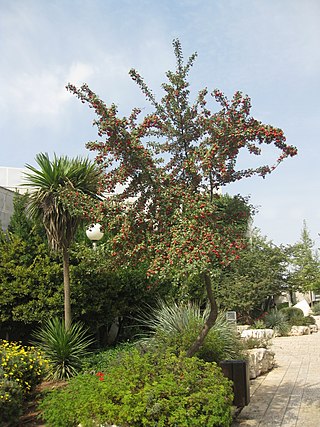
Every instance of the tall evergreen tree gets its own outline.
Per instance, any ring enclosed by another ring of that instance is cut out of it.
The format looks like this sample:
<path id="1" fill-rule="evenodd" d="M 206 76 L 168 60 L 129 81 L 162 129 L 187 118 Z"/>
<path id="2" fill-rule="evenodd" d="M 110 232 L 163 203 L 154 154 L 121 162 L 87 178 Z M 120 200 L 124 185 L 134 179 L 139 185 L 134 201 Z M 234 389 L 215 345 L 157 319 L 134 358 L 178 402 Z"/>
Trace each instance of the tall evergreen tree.
<path id="1" fill-rule="evenodd" d="M 316 291 L 320 289 L 320 264 L 319 253 L 314 247 L 314 241 L 311 239 L 309 231 L 307 227 L 306 221 L 304 221 L 300 239 L 296 244 L 288 247 L 287 252 L 288 250 L 289 264 L 290 265 L 289 272 L 288 283 L 290 288 L 294 291 L 301 291 L 305 292 L 310 291 Z"/>

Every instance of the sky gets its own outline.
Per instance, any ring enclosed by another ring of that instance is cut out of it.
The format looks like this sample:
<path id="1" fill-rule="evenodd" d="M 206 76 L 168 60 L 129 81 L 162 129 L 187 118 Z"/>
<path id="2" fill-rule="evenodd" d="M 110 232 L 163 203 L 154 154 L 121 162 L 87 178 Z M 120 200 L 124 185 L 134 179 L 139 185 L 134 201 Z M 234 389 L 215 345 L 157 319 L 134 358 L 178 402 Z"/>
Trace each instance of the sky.
<path id="1" fill-rule="evenodd" d="M 67 82 L 80 86 L 84 82 L 108 104 L 117 103 L 120 114 L 128 114 L 135 106 L 147 111 L 148 106 L 138 87 L 127 74 L 131 68 L 137 69 L 157 96 L 162 96 L 161 85 L 166 79 L 165 72 L 175 67 L 175 60 L 172 47 L 172 39 L 179 38 L 186 59 L 196 50 L 198 57 L 190 73 L 191 91 L 194 97 L 201 88 L 220 89 L 230 98 L 237 89 L 252 97 L 252 116 L 261 121 L 283 129 L 289 144 L 298 147 L 298 156 L 285 160 L 267 179 L 251 178 L 230 185 L 223 191 L 250 197 L 250 202 L 259 209 L 253 222 L 261 233 L 276 244 L 293 244 L 299 240 L 304 219 L 316 247 L 320 246 L 319 149 L 320 119 L 320 0 L 63 0 L 0 0 L 0 121 L 1 151 L 0 166 L 23 168 L 26 163 L 33 164 L 37 153 L 46 152 L 51 155 L 89 156 L 84 143 L 97 138 L 96 129 L 91 125 L 94 118 L 91 110 L 65 89 Z M 267 162 L 272 153 L 267 152 Z"/>

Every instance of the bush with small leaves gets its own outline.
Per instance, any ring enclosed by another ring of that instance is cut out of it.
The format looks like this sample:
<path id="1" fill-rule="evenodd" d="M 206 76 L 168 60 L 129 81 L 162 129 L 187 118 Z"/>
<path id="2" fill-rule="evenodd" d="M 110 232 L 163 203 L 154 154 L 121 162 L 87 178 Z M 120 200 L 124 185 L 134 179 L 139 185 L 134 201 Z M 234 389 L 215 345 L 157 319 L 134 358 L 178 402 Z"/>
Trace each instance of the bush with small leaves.
<path id="1" fill-rule="evenodd" d="M 10 380 L 4 377 L 4 371 L 0 369 L 0 426 L 11 426 L 18 425 L 18 421 L 19 417 L 22 413 L 23 403 L 23 391 L 19 383 L 13 380 Z"/>
<path id="2" fill-rule="evenodd" d="M 0 343 L 0 365 L 3 371 L 4 378 L 17 382 L 21 386 L 24 396 L 33 391 L 36 385 L 39 384 L 47 372 L 48 364 L 44 358 L 42 353 L 33 347 L 26 347 L 18 343 L 2 340 Z"/>
<path id="3" fill-rule="evenodd" d="M 286 307 L 282 309 L 281 308 L 280 312 L 283 313 L 287 321 L 289 321 L 293 318 L 303 318 L 304 316 L 304 314 L 302 310 L 296 307 Z"/>
<path id="4" fill-rule="evenodd" d="M 230 427 L 232 420 L 231 411 L 233 398 L 231 382 L 223 376 L 221 369 L 214 363 L 207 363 L 195 357 L 188 358 L 183 355 L 178 356 L 171 353 L 156 354 L 149 352 L 142 354 L 136 350 L 125 352 L 121 360 L 109 366 L 108 370 L 94 375 L 85 374 L 73 378 L 65 388 L 51 392 L 46 396 L 41 404 L 44 419 L 50 427 L 76 426 L 80 424 L 86 426 L 114 424 L 125 427 L 173 427 L 177 426 L 200 427 Z"/>
<path id="5" fill-rule="evenodd" d="M 18 343 L 1 340 L 0 343 L 0 426 L 15 426 L 22 411 L 23 402 L 41 381 L 45 374 L 47 367 L 47 363 L 39 351 L 32 347 L 25 347 Z"/>
<path id="6" fill-rule="evenodd" d="M 289 324 L 292 326 L 308 326 L 312 325 L 316 323 L 315 319 L 311 316 L 306 316 L 301 318 L 299 317 L 294 317 L 289 320 Z"/>
<path id="7" fill-rule="evenodd" d="M 122 356 L 124 352 L 129 352 L 136 347 L 135 343 L 126 342 L 120 344 L 115 347 L 111 347 L 101 351 L 99 351 L 88 356 L 83 359 L 82 367 L 81 372 L 84 373 L 96 373 L 103 370 L 107 369 L 109 365 Z"/>
<path id="8" fill-rule="evenodd" d="M 312 308 L 312 311 L 314 315 L 320 315 L 320 302 L 318 302 L 314 304 Z"/>
<path id="9" fill-rule="evenodd" d="M 290 326 L 308 326 L 316 323 L 315 319 L 311 316 L 304 316 L 304 314 L 302 310 L 296 307 L 289 307 L 281 310 L 281 314 L 282 312 L 284 314 L 287 321 Z"/>

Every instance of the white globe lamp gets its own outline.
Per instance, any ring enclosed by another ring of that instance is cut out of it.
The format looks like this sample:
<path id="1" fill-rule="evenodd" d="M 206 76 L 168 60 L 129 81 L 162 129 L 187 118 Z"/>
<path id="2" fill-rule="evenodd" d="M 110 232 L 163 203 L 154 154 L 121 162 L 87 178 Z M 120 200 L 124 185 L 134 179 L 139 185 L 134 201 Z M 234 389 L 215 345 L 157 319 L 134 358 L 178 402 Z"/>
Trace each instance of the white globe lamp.
<path id="1" fill-rule="evenodd" d="M 98 223 L 94 224 L 92 224 L 87 228 L 86 233 L 87 237 L 92 241 L 93 245 L 93 249 L 96 249 L 97 241 L 99 241 L 104 235 L 104 234 L 101 230 L 101 225 Z"/>

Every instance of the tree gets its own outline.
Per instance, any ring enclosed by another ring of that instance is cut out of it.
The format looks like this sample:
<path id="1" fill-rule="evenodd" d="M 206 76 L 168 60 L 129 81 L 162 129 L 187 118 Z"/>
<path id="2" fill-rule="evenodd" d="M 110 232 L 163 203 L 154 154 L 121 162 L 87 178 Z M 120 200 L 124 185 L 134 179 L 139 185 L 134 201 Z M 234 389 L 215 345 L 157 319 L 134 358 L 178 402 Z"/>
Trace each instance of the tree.
<path id="1" fill-rule="evenodd" d="M 304 220 L 301 234 L 300 241 L 293 245 L 288 247 L 287 250 L 289 262 L 289 267 L 288 284 L 290 289 L 294 291 L 301 291 L 305 292 L 310 291 L 315 291 L 320 289 L 320 262 L 318 252 L 314 250 L 314 243 L 311 238 L 305 221 Z"/>
<path id="2" fill-rule="evenodd" d="M 105 189 L 114 194 L 119 183 L 125 186 L 124 192 L 111 198 L 103 213 L 109 228 L 114 234 L 112 257 L 121 264 L 134 264 L 142 260 L 149 264 L 148 274 L 175 278 L 182 281 L 188 276 L 196 276 L 203 282 L 211 308 L 209 316 L 198 338 L 187 354 L 194 355 L 217 318 L 217 305 L 211 281 L 213 271 L 234 261 L 245 244 L 247 225 L 250 210 L 240 197 L 221 196 L 218 192 L 221 187 L 231 182 L 255 175 L 266 177 L 285 157 L 296 155 L 297 149 L 286 144 L 282 130 L 262 123 L 250 116 L 251 103 L 249 97 L 237 91 L 230 101 L 220 90 L 214 90 L 212 96 L 222 109 L 212 113 L 206 106 L 207 88 L 200 91 L 195 101 L 191 104 L 187 76 L 196 58 L 195 53 L 184 63 L 180 42 L 174 39 L 173 45 L 176 58 L 176 70 L 166 72 L 168 82 L 163 84 L 164 96 L 159 102 L 136 70 L 130 70 L 130 75 L 140 88 L 154 110 L 138 121 L 141 110 L 135 107 L 129 117 L 119 117 L 115 104 L 108 107 L 86 84 L 78 88 L 70 84 L 66 88 L 93 109 L 98 117 L 94 122 L 98 129 L 98 135 L 105 140 L 88 143 L 88 149 L 97 152 L 96 162 L 105 168 Z M 236 168 L 237 158 L 240 150 L 247 149 L 250 154 L 260 156 L 262 144 L 273 144 L 281 153 L 273 166 L 263 165 L 242 170 Z"/>
<path id="3" fill-rule="evenodd" d="M 56 157 L 51 161 L 47 154 L 40 153 L 36 157 L 36 161 L 40 169 L 38 169 L 30 165 L 25 165 L 30 172 L 25 173 L 26 179 L 26 185 L 34 189 L 30 196 L 30 201 L 29 210 L 32 216 L 41 219 L 45 229 L 50 247 L 54 250 L 61 251 L 63 259 L 64 303 L 64 308 L 65 326 L 67 330 L 71 326 L 71 319 L 70 284 L 69 269 L 69 248 L 81 221 L 82 217 L 73 213 L 68 209 L 68 205 L 64 203 L 62 198 L 67 194 L 72 194 L 77 197 L 81 194 L 85 194 L 92 198 L 96 198 L 99 191 L 99 185 L 101 174 L 99 167 L 87 159 L 76 158 L 72 159 L 65 156 L 60 158 Z"/>
<path id="4" fill-rule="evenodd" d="M 28 237 L 32 231 L 32 229 L 35 225 L 31 218 L 26 215 L 26 208 L 29 197 L 27 193 L 23 194 L 16 193 L 13 200 L 13 213 L 11 216 L 10 221 L 8 227 L 8 232 L 13 233 L 17 236 L 27 240 Z"/>
<path id="5" fill-rule="evenodd" d="M 275 245 L 264 237 L 255 232 L 252 236 L 250 243 L 242 252 L 239 261 L 230 265 L 221 272 L 220 281 L 217 291 L 220 306 L 228 310 L 234 310 L 247 321 L 255 312 L 264 311 L 268 302 L 272 300 L 272 297 L 279 295 L 285 290 L 287 285 L 286 280 L 287 259 L 285 249 Z"/>

